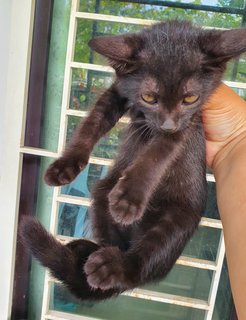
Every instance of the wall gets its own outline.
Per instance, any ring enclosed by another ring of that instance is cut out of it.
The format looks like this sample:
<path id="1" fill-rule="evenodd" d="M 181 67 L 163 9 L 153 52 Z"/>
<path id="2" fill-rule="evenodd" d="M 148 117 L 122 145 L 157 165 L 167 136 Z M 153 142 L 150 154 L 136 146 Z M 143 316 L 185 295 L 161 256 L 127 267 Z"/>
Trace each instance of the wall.
<path id="1" fill-rule="evenodd" d="M 33 17 L 35 0 L 0 0 L 0 19 L 1 23 L 0 30 L 1 47 L 0 52 L 0 102 L 1 100 L 0 109 L 0 234 L 1 238 L 0 245 L 1 260 L 0 269 L 0 287 L 1 297 L 0 301 L 1 319 L 5 320 L 10 319 L 10 314 L 12 295 L 13 268 L 14 264 L 17 214 L 18 210 L 19 180 L 18 173 L 21 162 L 21 157 L 18 150 L 22 140 L 22 122 L 25 115 L 26 96 L 28 80 Z"/>

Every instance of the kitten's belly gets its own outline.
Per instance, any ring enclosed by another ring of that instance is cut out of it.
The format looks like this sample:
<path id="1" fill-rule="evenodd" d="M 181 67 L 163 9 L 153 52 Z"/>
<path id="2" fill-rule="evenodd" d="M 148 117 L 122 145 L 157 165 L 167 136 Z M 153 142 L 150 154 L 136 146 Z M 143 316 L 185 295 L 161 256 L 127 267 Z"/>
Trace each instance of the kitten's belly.
<path id="1" fill-rule="evenodd" d="M 160 186 L 157 188 L 162 190 L 164 194 L 171 196 L 173 194 L 181 194 L 183 193 L 185 188 L 189 187 L 189 180 L 186 173 L 182 170 L 177 170 L 174 165 L 174 167 L 170 169 L 167 175 L 162 178 Z M 188 191 L 186 190 L 185 190 L 186 193 Z"/>

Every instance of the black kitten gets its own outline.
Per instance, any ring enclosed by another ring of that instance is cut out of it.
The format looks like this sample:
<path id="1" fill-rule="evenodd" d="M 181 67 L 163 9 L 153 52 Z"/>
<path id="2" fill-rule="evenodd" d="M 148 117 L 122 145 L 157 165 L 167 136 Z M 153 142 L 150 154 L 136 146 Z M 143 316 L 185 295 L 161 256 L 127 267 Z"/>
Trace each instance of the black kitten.
<path id="1" fill-rule="evenodd" d="M 113 127 L 122 115 L 128 112 L 131 122 L 125 134 L 125 138 L 113 167 L 106 178 L 97 183 L 92 194 L 93 202 L 90 212 L 96 244 L 85 240 L 76 240 L 64 246 L 57 241 L 35 220 L 28 218 L 22 224 L 22 237 L 34 256 L 68 287 L 73 294 L 82 299 L 104 299 L 148 282 L 160 279 L 166 275 L 172 267 L 197 227 L 206 202 L 205 144 L 201 118 L 201 107 L 220 82 L 227 61 L 246 51 L 246 30 L 241 29 L 224 31 L 200 29 L 187 22 L 170 21 L 155 25 L 138 33 L 92 39 L 89 44 L 92 48 L 109 59 L 110 63 L 116 72 L 116 79 L 112 86 L 101 96 L 87 118 L 79 127 L 63 155 L 48 168 L 45 179 L 48 184 L 57 186 L 70 183 L 86 165 L 93 147 L 98 140 Z"/>

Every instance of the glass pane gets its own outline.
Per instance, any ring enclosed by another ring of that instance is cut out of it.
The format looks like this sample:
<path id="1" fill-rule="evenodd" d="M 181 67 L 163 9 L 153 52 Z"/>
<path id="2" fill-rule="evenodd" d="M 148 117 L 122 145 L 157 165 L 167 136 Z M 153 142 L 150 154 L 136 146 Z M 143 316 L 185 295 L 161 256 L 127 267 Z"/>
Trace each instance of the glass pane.
<path id="1" fill-rule="evenodd" d="M 100 140 L 96 145 L 93 150 L 92 155 L 93 156 L 110 159 L 115 157 L 118 145 L 122 135 L 122 130 L 125 126 L 125 124 L 119 122 L 111 131 L 102 138 Z M 68 116 L 67 134 L 66 141 L 68 142 L 71 138 L 75 129 L 81 121 L 83 121 L 84 120 L 79 117 L 75 116 Z M 83 137 L 80 138 L 83 139 Z"/>
<path id="2" fill-rule="evenodd" d="M 246 62 L 245 55 L 241 55 L 243 56 L 239 59 L 238 60 L 234 60 L 228 63 L 226 72 L 224 76 L 224 79 L 228 81 L 246 82 Z"/>
<path id="3" fill-rule="evenodd" d="M 75 237 L 79 238 L 80 237 L 90 239 L 92 239 L 91 227 L 91 223 L 89 217 L 88 207 L 84 206 L 75 205 L 66 203 L 60 203 L 59 208 L 58 219 L 57 234 L 70 237 Z"/>
<path id="4" fill-rule="evenodd" d="M 205 211 L 203 215 L 205 217 L 216 219 L 220 219 L 219 213 L 217 205 L 216 194 L 216 184 L 213 182 L 208 182 L 208 194 L 207 203 Z"/>
<path id="5" fill-rule="evenodd" d="M 182 254 L 182 255 L 190 257 L 208 260 L 215 261 L 216 259 L 217 254 L 217 250 L 219 243 L 220 239 L 221 231 L 220 229 L 205 227 L 199 227 L 197 231 L 196 231 L 194 235 L 186 246 Z"/>
<path id="6" fill-rule="evenodd" d="M 98 179 L 100 179 L 104 178 L 108 170 L 108 167 L 106 166 L 94 164 L 89 164 L 76 178 L 76 179 L 69 184 L 62 187 L 61 189 L 61 193 L 64 194 L 75 196 L 86 197 L 90 197 L 90 193 L 95 183 Z"/>
<path id="7" fill-rule="evenodd" d="M 58 284 L 53 284 L 51 288 L 50 304 L 50 308 L 54 310 L 92 317 L 96 317 L 97 319 L 118 320 L 134 319 L 135 320 L 147 320 L 151 319 L 160 320 L 166 319 L 181 320 L 203 320 L 205 315 L 204 311 L 157 302 L 124 296 L 120 296 L 100 303 L 80 302 L 72 297 L 71 295 L 65 288 Z"/>
<path id="8" fill-rule="evenodd" d="M 245 100 L 246 100 L 246 89 L 240 89 L 242 88 L 236 89 L 238 88 L 232 88 L 233 90 Z"/>
<path id="9" fill-rule="evenodd" d="M 115 157 L 117 153 L 118 146 L 122 137 L 122 130 L 125 126 L 126 125 L 122 123 L 118 123 L 107 135 L 103 137 L 95 147 L 92 153 L 93 156 L 110 159 Z"/>
<path id="10" fill-rule="evenodd" d="M 226 258 L 225 257 L 223 266 L 217 294 L 214 311 L 213 315 L 212 320 L 231 319 L 236 319 L 235 316 L 235 309 L 233 304 L 233 300 L 230 286 L 228 270 Z"/>
<path id="11" fill-rule="evenodd" d="M 103 91 L 111 85 L 113 78 L 113 73 L 109 73 L 100 71 L 89 70 L 83 69 L 72 69 L 72 84 L 71 88 L 69 108 L 76 110 L 86 110 L 90 107 L 92 107 L 95 102 Z"/>
<path id="12" fill-rule="evenodd" d="M 181 265 L 175 265 L 165 279 L 164 279 L 158 284 L 151 284 L 144 286 L 144 289 L 160 292 L 164 292 L 170 294 L 183 296 L 192 298 L 201 299 L 207 301 L 209 296 L 210 287 L 213 274 L 213 271 L 209 270 L 205 270 L 197 268 L 186 267 Z"/>
<path id="13" fill-rule="evenodd" d="M 66 142 L 67 144 L 72 137 L 74 132 L 74 131 L 80 122 L 84 121 L 84 119 L 80 117 L 76 116 L 68 116 L 67 121 L 67 129 Z"/>

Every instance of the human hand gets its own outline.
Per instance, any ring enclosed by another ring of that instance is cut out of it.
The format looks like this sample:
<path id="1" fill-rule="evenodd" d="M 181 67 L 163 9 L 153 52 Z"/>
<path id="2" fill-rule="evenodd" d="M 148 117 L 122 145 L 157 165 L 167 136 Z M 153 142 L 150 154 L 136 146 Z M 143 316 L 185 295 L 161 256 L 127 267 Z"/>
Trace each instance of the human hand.
<path id="1" fill-rule="evenodd" d="M 206 141 L 206 155 L 207 165 L 213 169 L 224 159 L 240 138 L 246 136 L 246 102 L 235 93 L 234 91 L 224 84 L 221 84 L 216 90 L 214 94 L 209 98 L 208 102 L 204 105 L 203 112 L 203 119 Z"/>

